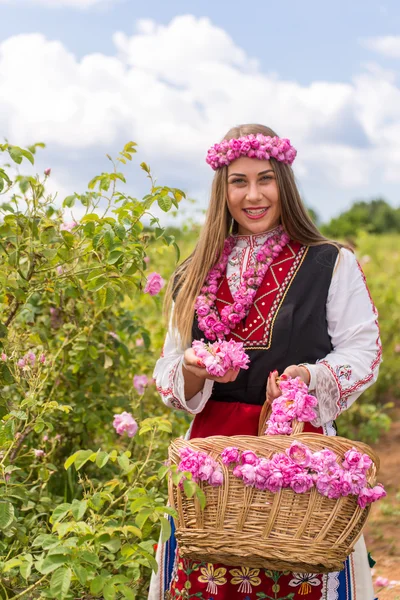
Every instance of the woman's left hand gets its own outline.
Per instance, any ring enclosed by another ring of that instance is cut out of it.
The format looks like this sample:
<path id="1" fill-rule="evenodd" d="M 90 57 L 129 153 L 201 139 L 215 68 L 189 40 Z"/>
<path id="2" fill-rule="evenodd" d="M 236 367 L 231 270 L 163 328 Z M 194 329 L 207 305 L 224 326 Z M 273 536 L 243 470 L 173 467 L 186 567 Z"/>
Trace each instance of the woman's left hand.
<path id="1" fill-rule="evenodd" d="M 284 379 L 288 377 L 294 378 L 299 377 L 309 386 L 310 378 L 309 371 L 305 367 L 296 365 L 292 365 L 287 367 L 280 377 L 277 371 L 271 372 L 268 379 L 266 393 L 266 399 L 269 404 L 272 404 L 273 400 L 281 395 L 281 391 L 279 387 L 279 379 Z"/>
<path id="2" fill-rule="evenodd" d="M 283 373 L 282 375 L 286 375 L 292 378 L 300 377 L 308 386 L 310 382 L 310 375 L 308 369 L 305 367 L 297 365 L 292 365 L 288 367 L 287 367 Z"/>

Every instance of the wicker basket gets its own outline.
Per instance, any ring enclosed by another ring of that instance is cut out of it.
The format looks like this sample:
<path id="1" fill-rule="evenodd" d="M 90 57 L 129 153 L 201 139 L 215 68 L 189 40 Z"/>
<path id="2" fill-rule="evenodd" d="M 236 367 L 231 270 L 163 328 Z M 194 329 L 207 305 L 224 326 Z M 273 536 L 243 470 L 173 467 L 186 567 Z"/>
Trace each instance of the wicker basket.
<path id="1" fill-rule="evenodd" d="M 366 476 L 370 486 L 374 486 L 379 462 L 377 456 L 367 445 L 342 438 L 309 433 L 298 433 L 291 436 L 216 436 L 189 440 L 177 439 L 170 445 L 169 456 L 172 464 L 178 465 L 180 461 L 179 450 L 186 446 L 207 452 L 220 463 L 224 474 L 224 484 L 220 487 L 213 487 L 207 484 L 200 484 L 206 496 L 207 506 L 202 510 L 196 497 L 187 498 L 183 491 L 169 480 L 169 501 L 177 511 L 176 536 L 181 556 L 195 560 L 237 566 L 244 566 L 310 573 L 321 573 L 341 570 L 345 559 L 351 552 L 362 531 L 369 513 L 369 507 L 361 510 L 355 496 L 342 497 L 336 500 L 320 495 L 314 487 L 308 493 L 298 494 L 286 487 L 275 494 L 244 485 L 220 459 L 220 453 L 226 446 L 236 446 L 240 451 L 251 449 L 260 457 L 270 458 L 275 453 L 284 451 L 295 440 L 301 441 L 313 451 L 330 448 L 341 460 L 347 450 L 354 447 L 371 457 L 373 464 Z M 260 417 L 260 430 L 264 426 L 265 414 Z"/>

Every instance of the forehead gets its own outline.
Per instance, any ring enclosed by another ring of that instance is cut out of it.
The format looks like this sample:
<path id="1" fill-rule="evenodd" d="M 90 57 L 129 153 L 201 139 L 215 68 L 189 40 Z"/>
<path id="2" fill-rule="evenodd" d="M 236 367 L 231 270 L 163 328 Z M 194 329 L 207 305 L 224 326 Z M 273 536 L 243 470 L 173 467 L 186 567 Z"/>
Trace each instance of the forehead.
<path id="1" fill-rule="evenodd" d="M 256 175 L 259 173 L 272 168 L 270 160 L 260 160 L 256 158 L 251 158 L 244 156 L 235 160 L 228 165 L 228 176 L 233 173 L 239 173 L 247 175 Z"/>

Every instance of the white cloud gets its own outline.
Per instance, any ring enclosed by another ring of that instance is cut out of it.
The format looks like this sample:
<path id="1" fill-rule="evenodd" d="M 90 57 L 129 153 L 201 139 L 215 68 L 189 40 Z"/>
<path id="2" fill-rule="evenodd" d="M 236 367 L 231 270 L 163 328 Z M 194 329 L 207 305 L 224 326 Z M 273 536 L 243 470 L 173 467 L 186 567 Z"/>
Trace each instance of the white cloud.
<path id="1" fill-rule="evenodd" d="M 386 57 L 395 58 L 400 58 L 400 35 L 395 36 L 393 35 L 391 36 L 385 36 L 368 38 L 361 41 L 362 45 Z"/>
<path id="2" fill-rule="evenodd" d="M 161 25 L 151 20 L 140 20 L 132 36 L 115 32 L 116 55 L 89 54 L 79 60 L 58 41 L 50 41 L 40 34 L 12 36 L 0 45 L 0 131 L 14 143 L 23 144 L 42 139 L 65 156 L 65 165 L 83 153 L 97 157 L 131 138 L 139 142 L 142 152 L 156 163 L 158 172 L 186 182 L 191 189 L 201 189 L 210 173 L 203 160 L 208 146 L 220 139 L 229 127 L 242 122 L 262 122 L 272 126 L 281 135 L 291 138 L 299 151 L 294 170 L 310 185 L 349 190 L 375 183 L 393 181 L 400 170 L 400 90 L 392 73 L 370 64 L 349 83 L 317 81 L 304 85 L 262 72 L 257 62 L 236 45 L 227 33 L 206 19 L 187 15 L 174 18 L 168 25 Z M 105 166 L 92 164 L 90 173 L 85 173 L 85 180 Z M 68 189 L 67 177 L 62 183 Z"/>

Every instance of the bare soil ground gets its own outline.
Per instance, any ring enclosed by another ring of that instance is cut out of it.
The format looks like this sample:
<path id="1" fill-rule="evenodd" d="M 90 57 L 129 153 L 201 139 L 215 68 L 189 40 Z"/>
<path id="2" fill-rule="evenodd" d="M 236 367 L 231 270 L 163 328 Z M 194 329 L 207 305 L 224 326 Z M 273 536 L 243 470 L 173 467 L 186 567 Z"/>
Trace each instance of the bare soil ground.
<path id="1" fill-rule="evenodd" d="M 379 455 L 381 463 L 378 481 L 384 485 L 388 494 L 386 498 L 373 505 L 371 513 L 365 533 L 366 544 L 372 557 L 376 562 L 373 572 L 374 582 L 377 576 L 382 576 L 394 583 L 385 588 L 375 588 L 379 600 L 400 600 L 400 405 L 393 410 L 392 417 L 393 421 L 390 432 L 382 436 L 380 440 L 374 447 Z"/>

